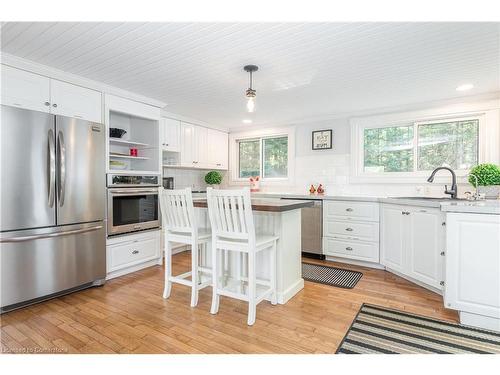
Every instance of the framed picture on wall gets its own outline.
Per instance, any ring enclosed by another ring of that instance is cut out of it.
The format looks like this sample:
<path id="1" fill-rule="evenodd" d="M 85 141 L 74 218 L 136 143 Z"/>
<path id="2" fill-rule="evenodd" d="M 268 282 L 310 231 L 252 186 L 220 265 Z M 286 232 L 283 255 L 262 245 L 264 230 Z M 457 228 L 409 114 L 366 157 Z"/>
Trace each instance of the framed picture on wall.
<path id="1" fill-rule="evenodd" d="M 328 130 L 323 130 L 313 131 L 312 134 L 312 150 L 317 150 L 332 149 L 332 130 L 330 129 Z"/>

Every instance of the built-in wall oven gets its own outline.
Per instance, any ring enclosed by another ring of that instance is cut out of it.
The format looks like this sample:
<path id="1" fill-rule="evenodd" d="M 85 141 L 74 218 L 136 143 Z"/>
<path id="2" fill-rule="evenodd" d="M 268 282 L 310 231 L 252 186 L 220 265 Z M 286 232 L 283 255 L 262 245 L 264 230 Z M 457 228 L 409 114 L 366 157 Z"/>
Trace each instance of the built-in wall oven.
<path id="1" fill-rule="evenodd" d="M 160 228 L 159 211 L 159 203 L 158 190 L 160 177 L 155 175 L 142 176 L 120 175 L 109 174 L 107 182 L 108 188 L 108 218 L 107 222 L 108 236 L 110 236 L 156 228 Z"/>

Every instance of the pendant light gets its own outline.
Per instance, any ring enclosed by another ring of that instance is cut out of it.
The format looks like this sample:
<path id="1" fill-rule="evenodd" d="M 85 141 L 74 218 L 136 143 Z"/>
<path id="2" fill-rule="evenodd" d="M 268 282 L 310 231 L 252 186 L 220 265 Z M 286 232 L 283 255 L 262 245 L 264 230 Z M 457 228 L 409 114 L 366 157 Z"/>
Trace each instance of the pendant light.
<path id="1" fill-rule="evenodd" d="M 245 95 L 247 99 L 247 111 L 251 113 L 255 111 L 255 104 L 256 90 L 252 89 L 253 79 L 252 73 L 258 70 L 258 66 L 254 65 L 246 65 L 245 67 L 244 65 L 244 70 L 249 73 L 249 88 L 246 90 Z"/>

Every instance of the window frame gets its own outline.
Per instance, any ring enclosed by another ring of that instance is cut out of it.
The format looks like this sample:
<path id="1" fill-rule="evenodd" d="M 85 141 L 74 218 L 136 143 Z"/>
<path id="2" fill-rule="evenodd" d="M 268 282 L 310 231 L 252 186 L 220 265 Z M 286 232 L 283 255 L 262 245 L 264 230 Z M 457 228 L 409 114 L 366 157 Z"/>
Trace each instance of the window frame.
<path id="1" fill-rule="evenodd" d="M 231 177 L 230 184 L 239 185 L 243 183 L 248 183 L 249 177 L 240 177 L 239 141 L 255 140 L 259 139 L 260 169 L 260 180 L 262 185 L 286 185 L 291 183 L 294 179 L 295 143 L 295 127 L 289 127 L 287 128 L 279 128 L 263 129 L 246 132 L 230 133 L 229 137 L 230 145 L 230 165 Z M 264 177 L 264 158 L 263 139 L 278 138 L 281 137 L 287 137 L 287 177 Z"/>
<path id="2" fill-rule="evenodd" d="M 356 183 L 424 183 L 431 171 L 418 171 L 418 126 L 442 122 L 465 121 L 473 119 L 479 120 L 478 139 L 478 163 L 491 162 L 497 162 L 498 155 L 493 150 L 495 146 L 495 138 L 498 139 L 498 130 L 492 131 L 496 116 L 498 122 L 498 111 L 483 111 L 458 114 L 428 116 L 411 118 L 400 116 L 402 119 L 394 119 L 398 116 L 384 115 L 367 118 L 351 119 L 351 182 Z M 413 126 L 414 136 L 413 140 L 414 170 L 410 172 L 390 172 L 372 173 L 364 171 L 364 129 L 395 127 L 397 126 Z M 468 170 L 455 170 L 460 183 L 466 182 Z M 449 176 L 436 176 L 436 183 L 449 181 Z"/>

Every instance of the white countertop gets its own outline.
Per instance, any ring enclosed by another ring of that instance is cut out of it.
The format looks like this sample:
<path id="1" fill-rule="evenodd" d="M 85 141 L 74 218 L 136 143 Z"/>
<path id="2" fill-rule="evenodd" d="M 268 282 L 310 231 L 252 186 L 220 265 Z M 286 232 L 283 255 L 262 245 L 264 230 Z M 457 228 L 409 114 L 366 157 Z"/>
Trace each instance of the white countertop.
<path id="1" fill-rule="evenodd" d="M 354 195 L 303 194 L 288 192 L 253 192 L 252 196 L 258 198 L 278 198 L 301 199 L 327 200 L 348 201 L 375 202 L 402 205 L 439 208 L 444 212 L 459 212 L 468 213 L 491 214 L 496 214 L 500 215 L 500 200 L 485 200 L 477 201 L 455 200 L 445 197 L 433 199 L 425 199 L 425 197 L 414 197 L 405 199 L 404 197 L 386 197 L 376 196 Z M 195 193 L 192 197 L 205 198 L 205 193 Z"/>

